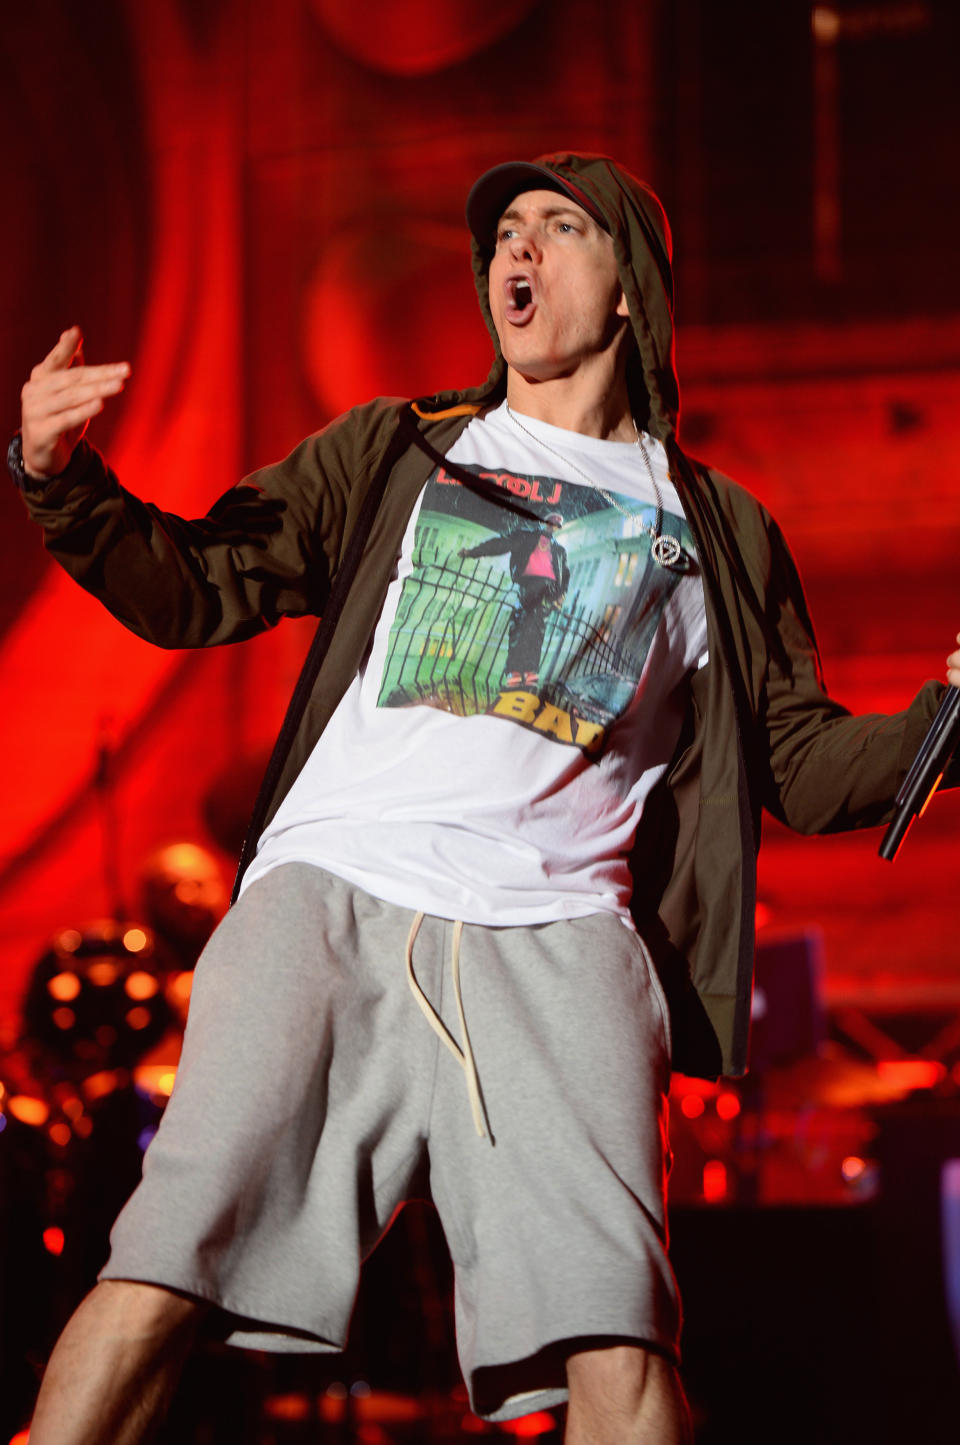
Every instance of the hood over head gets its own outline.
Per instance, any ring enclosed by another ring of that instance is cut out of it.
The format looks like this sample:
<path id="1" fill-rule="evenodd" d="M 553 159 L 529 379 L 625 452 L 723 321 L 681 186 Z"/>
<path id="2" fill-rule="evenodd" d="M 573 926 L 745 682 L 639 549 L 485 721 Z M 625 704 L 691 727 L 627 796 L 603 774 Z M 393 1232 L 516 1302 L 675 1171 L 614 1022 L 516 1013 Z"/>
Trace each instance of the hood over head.
<path id="1" fill-rule="evenodd" d="M 638 350 L 628 363 L 628 384 L 637 422 L 663 441 L 678 427 L 679 395 L 674 359 L 673 291 L 670 227 L 663 207 L 651 188 L 606 156 L 565 152 L 541 156 L 534 162 L 510 162 L 487 171 L 472 188 L 467 203 L 467 219 L 472 231 L 473 266 L 479 301 L 497 353 L 484 391 L 502 392 L 506 374 L 489 305 L 488 270 L 494 252 L 496 225 L 503 211 L 516 194 L 535 189 L 553 189 L 577 202 L 610 234 Z"/>

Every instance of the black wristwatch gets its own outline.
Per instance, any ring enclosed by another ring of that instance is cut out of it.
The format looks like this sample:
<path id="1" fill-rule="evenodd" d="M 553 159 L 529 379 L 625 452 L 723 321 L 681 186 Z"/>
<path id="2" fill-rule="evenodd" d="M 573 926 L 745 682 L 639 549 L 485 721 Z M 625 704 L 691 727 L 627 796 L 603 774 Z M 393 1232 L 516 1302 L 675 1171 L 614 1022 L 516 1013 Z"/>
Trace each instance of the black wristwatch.
<path id="1" fill-rule="evenodd" d="M 22 490 L 34 479 L 28 476 L 24 469 L 22 449 L 22 436 L 18 431 L 10 441 L 7 452 L 7 463 L 8 469 L 16 485 Z"/>
<path id="2" fill-rule="evenodd" d="M 18 431 L 10 441 L 7 452 L 7 467 L 17 487 L 21 490 L 36 488 L 58 479 L 63 473 L 53 476 L 35 477 L 25 472 L 22 449 L 22 434 Z"/>

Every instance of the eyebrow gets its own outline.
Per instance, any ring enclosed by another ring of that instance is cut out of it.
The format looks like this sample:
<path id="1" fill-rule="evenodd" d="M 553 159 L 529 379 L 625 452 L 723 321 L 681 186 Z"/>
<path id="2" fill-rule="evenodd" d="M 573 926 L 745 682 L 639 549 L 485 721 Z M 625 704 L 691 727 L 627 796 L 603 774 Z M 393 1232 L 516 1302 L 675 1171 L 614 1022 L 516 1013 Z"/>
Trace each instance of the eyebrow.
<path id="1" fill-rule="evenodd" d="M 590 219 L 586 212 L 574 204 L 564 204 L 550 205 L 538 213 L 543 219 L 550 219 L 558 215 L 565 214 Z M 517 220 L 522 219 L 523 213 L 514 207 L 510 207 L 501 215 L 498 225 L 507 220 Z"/>

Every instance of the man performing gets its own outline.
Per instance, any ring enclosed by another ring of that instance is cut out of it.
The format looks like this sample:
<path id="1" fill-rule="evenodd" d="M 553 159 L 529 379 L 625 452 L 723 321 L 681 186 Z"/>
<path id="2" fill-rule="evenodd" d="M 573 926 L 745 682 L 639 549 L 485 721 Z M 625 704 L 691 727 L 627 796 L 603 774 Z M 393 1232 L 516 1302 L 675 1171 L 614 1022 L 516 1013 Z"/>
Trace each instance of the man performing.
<path id="1" fill-rule="evenodd" d="M 853 717 L 825 694 L 800 580 L 777 525 L 751 496 L 679 450 L 668 224 L 653 193 L 607 158 L 566 154 L 494 168 L 475 184 L 467 205 L 479 299 L 497 354 L 484 385 L 410 404 L 380 401 L 357 408 L 226 494 L 200 522 L 167 515 L 129 495 L 81 436 L 85 425 L 123 385 L 129 367 L 82 365 L 78 330 L 66 331 L 27 383 L 11 467 L 52 554 L 132 630 L 164 647 L 195 647 L 245 638 L 291 615 L 323 618 L 267 773 L 241 864 L 239 898 L 200 959 L 178 1083 L 134 1196 L 118 1219 L 102 1280 L 71 1320 L 49 1364 L 30 1445 L 142 1441 L 161 1412 L 203 1312 L 232 1343 L 298 1351 L 342 1347 L 360 1266 L 402 1200 L 427 1193 L 438 1208 L 455 1266 L 457 1346 L 475 1410 L 497 1420 L 568 1400 L 567 1445 L 688 1442 L 691 1432 L 678 1376 L 680 1307 L 666 1251 L 664 1121 L 670 1066 L 709 1076 L 745 1069 L 753 944 L 755 857 L 762 806 L 805 833 L 880 824 L 937 708 L 941 687 L 928 683 L 902 715 Z M 532 670 L 512 687 L 503 599 L 453 597 L 429 577 L 428 557 L 471 552 L 523 525 L 542 531 L 551 513 L 562 515 L 570 597 L 586 622 L 550 660 L 550 687 Z M 423 660 L 447 655 L 480 680 L 458 710 L 421 699 L 413 684 Z M 960 685 L 960 650 L 946 676 Z"/>

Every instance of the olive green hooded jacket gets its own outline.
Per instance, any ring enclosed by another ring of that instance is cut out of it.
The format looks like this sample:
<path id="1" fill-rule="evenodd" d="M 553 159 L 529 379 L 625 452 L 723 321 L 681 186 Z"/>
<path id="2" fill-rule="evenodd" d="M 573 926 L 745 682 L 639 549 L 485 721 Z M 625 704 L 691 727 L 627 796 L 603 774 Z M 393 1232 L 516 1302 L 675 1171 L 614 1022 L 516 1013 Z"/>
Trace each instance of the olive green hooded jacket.
<path id="1" fill-rule="evenodd" d="M 606 158 L 562 154 L 541 161 L 588 193 L 607 219 L 637 343 L 628 378 L 637 420 L 664 442 L 703 571 L 710 660 L 692 679 L 687 714 L 672 766 L 646 803 L 632 858 L 635 918 L 654 954 L 671 1006 L 675 1068 L 695 1074 L 741 1073 L 746 1067 L 754 938 L 756 856 L 762 807 L 801 832 L 825 832 L 880 824 L 937 708 L 942 688 L 928 683 L 902 715 L 853 717 L 825 693 L 813 631 L 797 571 L 776 522 L 745 490 L 686 456 L 675 441 L 679 393 L 673 359 L 672 284 L 666 219 L 653 193 Z M 362 660 L 382 605 L 407 522 L 433 468 L 479 408 L 505 394 L 505 372 L 490 317 L 487 289 L 488 252 L 472 243 L 478 295 L 497 355 L 484 385 L 412 403 L 384 398 L 349 412 L 303 442 L 282 463 L 259 471 L 226 493 L 203 519 L 188 521 L 142 502 L 122 488 L 94 450 L 82 442 L 62 477 L 27 485 L 23 494 L 53 556 L 135 633 L 165 648 L 190 648 L 242 640 L 290 616 L 317 615 L 321 621 L 266 775 L 241 863 L 241 873 Z"/>

